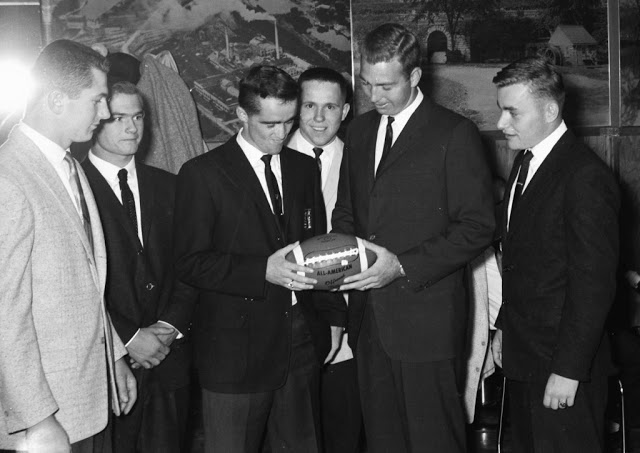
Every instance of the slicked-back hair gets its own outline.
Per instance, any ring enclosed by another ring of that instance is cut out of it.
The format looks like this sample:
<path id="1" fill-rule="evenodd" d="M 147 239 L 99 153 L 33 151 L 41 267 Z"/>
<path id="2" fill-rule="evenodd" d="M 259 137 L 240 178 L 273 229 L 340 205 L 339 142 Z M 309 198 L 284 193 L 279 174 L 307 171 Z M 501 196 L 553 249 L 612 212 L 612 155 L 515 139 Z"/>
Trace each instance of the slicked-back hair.
<path id="1" fill-rule="evenodd" d="M 132 95 L 136 95 L 143 106 L 144 106 L 144 102 L 143 97 L 137 86 L 132 83 L 128 81 L 120 81 L 112 84 L 109 89 L 109 103 L 117 94 Z"/>
<path id="2" fill-rule="evenodd" d="M 238 98 L 239 106 L 244 109 L 247 114 L 252 115 L 260 113 L 260 104 L 259 99 L 274 98 L 284 102 L 295 102 L 298 100 L 299 92 L 298 84 L 291 76 L 281 69 L 274 66 L 268 66 L 255 66 L 251 68 L 246 76 L 240 81 Z"/>
<path id="3" fill-rule="evenodd" d="M 537 57 L 526 57 L 510 64 L 498 72 L 493 79 L 493 83 L 499 88 L 516 84 L 522 84 L 529 85 L 533 96 L 539 99 L 549 99 L 554 100 L 562 111 L 565 99 L 565 90 L 562 76 L 543 58 Z"/>
<path id="4" fill-rule="evenodd" d="M 93 68 L 108 73 L 109 65 L 107 59 L 94 50 L 82 44 L 73 41 L 61 39 L 51 43 L 44 48 L 38 57 L 32 69 L 32 76 L 36 85 L 36 88 L 32 97 L 32 101 L 40 99 L 51 91 L 58 90 L 64 93 L 72 99 L 77 99 L 81 91 L 91 86 L 93 82 Z"/>
<path id="5" fill-rule="evenodd" d="M 343 102 L 346 103 L 350 102 L 351 94 L 351 86 L 343 76 L 335 70 L 327 67 L 315 67 L 308 69 L 301 74 L 298 79 L 298 84 L 301 91 L 302 89 L 303 83 L 312 81 L 333 83 L 339 86 L 341 93 Z"/>
<path id="6" fill-rule="evenodd" d="M 372 64 L 383 62 L 389 62 L 396 59 L 401 63 L 405 76 L 409 77 L 413 69 L 421 66 L 421 51 L 419 43 L 415 35 L 401 25 L 393 23 L 386 23 L 378 27 L 367 34 L 361 46 L 361 54 L 365 61 Z"/>

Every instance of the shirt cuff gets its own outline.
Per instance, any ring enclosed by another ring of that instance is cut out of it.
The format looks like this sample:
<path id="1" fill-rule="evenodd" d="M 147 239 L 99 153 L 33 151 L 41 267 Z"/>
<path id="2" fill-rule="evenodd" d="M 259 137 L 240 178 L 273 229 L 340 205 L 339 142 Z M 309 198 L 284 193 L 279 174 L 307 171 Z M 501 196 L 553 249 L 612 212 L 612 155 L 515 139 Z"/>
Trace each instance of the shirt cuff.
<path id="1" fill-rule="evenodd" d="M 134 339 L 139 332 L 140 330 L 139 328 L 136 332 L 131 338 L 125 345 L 125 348 L 128 348 L 130 344 Z"/>
<path id="2" fill-rule="evenodd" d="M 180 339 L 184 337 L 184 336 L 176 327 L 171 324 L 167 322 L 160 320 L 156 321 L 159 323 L 161 323 L 174 329 L 178 334 L 176 337 L 176 339 Z"/>

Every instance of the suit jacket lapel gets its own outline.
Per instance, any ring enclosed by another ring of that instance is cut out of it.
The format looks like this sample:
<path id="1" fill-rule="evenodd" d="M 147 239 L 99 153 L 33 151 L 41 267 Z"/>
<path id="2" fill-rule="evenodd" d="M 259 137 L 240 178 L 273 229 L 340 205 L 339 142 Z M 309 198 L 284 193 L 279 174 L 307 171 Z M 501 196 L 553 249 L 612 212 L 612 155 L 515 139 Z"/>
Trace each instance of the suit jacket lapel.
<path id="1" fill-rule="evenodd" d="M 265 217 L 269 219 L 268 224 L 273 226 L 281 235 L 283 234 L 267 199 L 264 191 L 253 168 L 240 147 L 234 139 L 229 147 L 219 151 L 225 153 L 226 159 L 226 164 L 224 171 L 232 182 L 237 186 L 239 191 L 246 190 L 256 204 L 258 209 Z M 283 196 L 283 203 L 287 199 Z"/>
<path id="2" fill-rule="evenodd" d="M 430 105 L 428 99 L 425 97 L 419 106 L 411 116 L 390 150 L 389 154 L 385 161 L 383 166 L 378 168 L 377 174 L 378 178 L 382 174 L 401 156 L 408 150 L 415 147 L 415 138 L 418 131 L 422 131 L 428 122 L 428 114 Z"/>
<path id="3" fill-rule="evenodd" d="M 290 230 L 290 226 L 289 224 L 291 220 L 294 207 L 296 170 L 291 163 L 286 152 L 280 152 L 280 161 L 282 176 L 282 182 L 284 219 L 283 223 L 284 229 L 283 233 L 286 241 L 287 235 Z"/>
<path id="4" fill-rule="evenodd" d="M 364 152 L 363 161 L 365 163 L 367 183 L 368 185 L 369 191 L 373 188 L 375 181 L 376 174 L 375 163 L 375 157 L 377 134 L 380 122 L 382 118 L 380 114 L 376 114 L 371 116 L 371 123 L 363 130 L 365 131 L 361 136 L 365 142 L 361 148 Z"/>
<path id="5" fill-rule="evenodd" d="M 565 153 L 572 145 L 575 138 L 570 132 L 566 132 L 554 146 L 552 150 L 547 156 L 536 172 L 524 191 L 515 210 L 512 209 L 511 218 L 509 225 L 509 233 L 512 234 L 520 225 L 525 224 L 524 220 L 532 211 L 528 208 L 532 200 L 538 199 L 541 191 L 548 187 L 550 183 L 554 178 L 556 173 L 560 171 L 564 168 Z"/>
<path id="6" fill-rule="evenodd" d="M 141 223 L 143 243 L 148 245 L 150 231 L 153 220 L 153 213 L 155 209 L 155 197 L 150 176 L 146 168 L 141 165 L 137 165 L 136 170 L 138 181 L 138 185 L 140 200 Z"/>
<path id="7" fill-rule="evenodd" d="M 46 158 L 33 142 L 18 130 L 14 130 L 12 134 L 20 141 L 24 141 L 24 152 L 19 155 L 19 158 L 27 160 L 27 165 L 34 169 L 34 174 L 51 193 L 58 202 L 70 221 L 79 236 L 85 250 L 89 256 L 93 257 L 92 249 L 85 232 L 82 220 L 70 196 L 56 171 Z M 83 187 L 84 192 L 91 190 Z"/>

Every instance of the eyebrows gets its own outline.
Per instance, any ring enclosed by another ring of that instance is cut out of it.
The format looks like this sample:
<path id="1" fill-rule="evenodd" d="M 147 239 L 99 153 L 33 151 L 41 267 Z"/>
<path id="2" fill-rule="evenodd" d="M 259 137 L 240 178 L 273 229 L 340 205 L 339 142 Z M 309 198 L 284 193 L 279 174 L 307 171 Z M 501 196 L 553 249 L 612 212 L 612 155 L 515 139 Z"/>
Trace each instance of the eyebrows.
<path id="1" fill-rule="evenodd" d="M 297 114 L 288 119 L 282 120 L 266 121 L 268 120 L 259 120 L 259 123 L 262 124 L 269 125 L 273 125 L 289 123 L 294 121 L 297 115 Z"/>

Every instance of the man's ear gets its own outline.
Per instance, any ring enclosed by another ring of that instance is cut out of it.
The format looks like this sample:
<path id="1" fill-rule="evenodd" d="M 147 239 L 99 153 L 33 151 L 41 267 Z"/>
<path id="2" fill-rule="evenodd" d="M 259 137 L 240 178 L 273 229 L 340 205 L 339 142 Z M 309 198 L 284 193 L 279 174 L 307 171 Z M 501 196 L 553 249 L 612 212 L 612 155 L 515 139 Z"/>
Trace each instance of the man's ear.
<path id="1" fill-rule="evenodd" d="M 556 121 L 560 114 L 560 109 L 558 103 L 554 101 L 548 101 L 545 107 L 545 118 L 548 123 L 552 123 Z"/>
<path id="2" fill-rule="evenodd" d="M 341 121 L 344 121 L 350 110 L 350 105 L 349 103 L 345 103 L 342 109 L 342 114 Z"/>
<path id="3" fill-rule="evenodd" d="M 236 114 L 238 118 L 241 122 L 246 123 L 248 122 L 248 116 L 249 116 L 245 110 L 241 107 L 239 105 L 236 109 Z"/>
<path id="4" fill-rule="evenodd" d="M 67 95 L 57 90 L 55 90 L 50 92 L 47 96 L 47 106 L 53 113 L 58 114 L 63 113 L 67 99 Z"/>
<path id="5" fill-rule="evenodd" d="M 409 80 L 410 78 L 411 87 L 413 88 L 417 87 L 421 79 L 422 73 L 422 71 L 420 67 L 416 67 L 411 71 L 410 75 Z"/>

